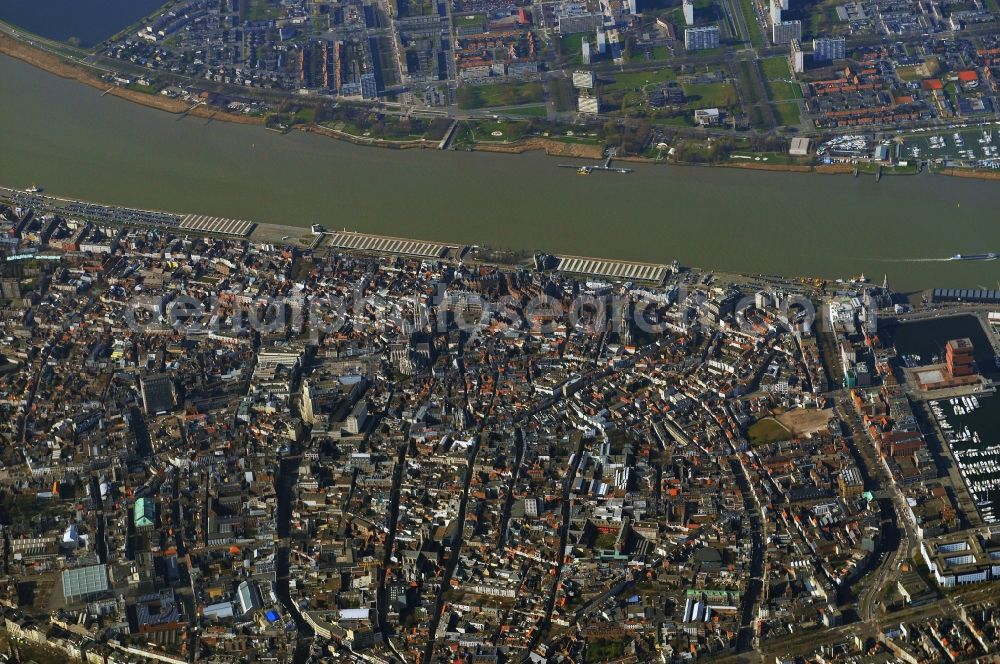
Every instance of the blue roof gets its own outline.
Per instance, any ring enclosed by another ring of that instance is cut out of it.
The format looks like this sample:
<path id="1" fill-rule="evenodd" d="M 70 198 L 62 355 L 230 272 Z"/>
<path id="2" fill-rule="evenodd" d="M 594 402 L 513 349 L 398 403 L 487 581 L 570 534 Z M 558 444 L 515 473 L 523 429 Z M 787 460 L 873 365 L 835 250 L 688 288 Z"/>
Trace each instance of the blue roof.
<path id="1" fill-rule="evenodd" d="M 279 618 L 278 614 L 273 610 L 269 610 L 264 614 L 269 622 L 276 622 Z"/>

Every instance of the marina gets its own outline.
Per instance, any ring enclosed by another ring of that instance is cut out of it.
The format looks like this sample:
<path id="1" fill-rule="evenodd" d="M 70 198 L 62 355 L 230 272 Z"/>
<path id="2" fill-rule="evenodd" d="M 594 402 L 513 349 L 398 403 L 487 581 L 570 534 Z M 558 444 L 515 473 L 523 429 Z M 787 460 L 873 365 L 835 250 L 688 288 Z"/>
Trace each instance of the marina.
<path id="1" fill-rule="evenodd" d="M 997 168 L 1000 164 L 1000 134 L 996 123 L 972 127 L 961 125 L 945 130 L 917 130 L 903 138 L 903 145 L 899 156 L 904 159 L 953 161 L 969 163 L 982 168 Z"/>
<path id="2" fill-rule="evenodd" d="M 1000 398 L 995 393 L 963 396 L 929 401 L 928 404 L 943 434 L 958 467 L 959 472 L 984 522 L 991 524 L 1000 522 Z"/>

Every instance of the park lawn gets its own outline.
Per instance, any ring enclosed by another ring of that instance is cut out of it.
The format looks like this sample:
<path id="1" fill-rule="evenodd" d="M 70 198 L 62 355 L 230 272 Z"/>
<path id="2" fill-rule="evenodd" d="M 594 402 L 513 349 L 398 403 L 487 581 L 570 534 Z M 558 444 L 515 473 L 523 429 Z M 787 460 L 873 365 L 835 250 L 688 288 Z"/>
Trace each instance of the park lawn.
<path id="1" fill-rule="evenodd" d="M 486 121 L 470 122 L 470 132 L 475 142 L 496 142 L 501 143 L 514 142 L 522 138 L 527 128 L 527 123 L 520 121 L 501 120 L 497 121 Z M 492 132 L 500 132 L 500 136 L 494 136 Z"/>
<path id="2" fill-rule="evenodd" d="M 770 100 L 775 101 L 784 101 L 798 99 L 802 97 L 800 85 L 789 81 L 775 80 L 766 80 L 766 86 Z"/>
<path id="3" fill-rule="evenodd" d="M 747 110 L 752 127 L 759 130 L 767 130 L 772 129 L 765 118 L 760 106 L 755 104 Z"/>
<path id="4" fill-rule="evenodd" d="M 502 112 L 507 114 L 528 116 L 533 117 L 547 117 L 547 107 L 543 104 L 541 105 L 534 105 L 508 109 Z"/>
<path id="5" fill-rule="evenodd" d="M 787 440 L 791 437 L 790 432 L 775 419 L 769 417 L 760 420 L 749 428 L 747 432 L 751 443 L 755 445 L 760 445 Z"/>
<path id="6" fill-rule="evenodd" d="M 557 111 L 563 112 L 576 110 L 576 94 L 572 84 L 572 80 L 568 78 L 558 78 L 549 80 L 549 91 Z"/>
<path id="7" fill-rule="evenodd" d="M 245 0 L 247 3 L 247 20 L 256 21 L 274 20 L 280 16 L 280 7 L 275 0 Z"/>
<path id="8" fill-rule="evenodd" d="M 562 36 L 559 41 L 560 55 L 561 61 L 568 65 L 582 65 L 582 46 L 583 40 L 587 37 L 587 33 L 578 33 Z"/>
<path id="9" fill-rule="evenodd" d="M 741 60 L 738 64 L 738 68 L 739 84 L 744 96 L 744 102 L 751 105 L 759 103 L 760 101 L 757 87 L 755 83 L 755 74 L 752 69 L 755 63 L 745 60 Z"/>
<path id="10" fill-rule="evenodd" d="M 676 79 L 676 72 L 671 68 L 664 68 L 653 71 L 621 72 L 614 74 L 614 81 L 610 83 L 602 82 L 602 91 L 606 94 L 610 94 L 634 90 L 648 84 L 655 84 L 668 82 Z"/>
<path id="11" fill-rule="evenodd" d="M 782 102 L 773 104 L 774 111 L 777 119 L 780 125 L 787 126 L 798 125 L 801 121 L 799 113 L 799 106 L 797 102 Z"/>
<path id="12" fill-rule="evenodd" d="M 544 101 L 544 88 L 541 83 L 533 82 L 522 82 L 518 83 L 505 83 L 477 86 L 465 86 L 458 89 L 458 107 L 464 109 L 473 109 L 497 106 L 508 106 Z"/>
<path id="13" fill-rule="evenodd" d="M 899 79 L 907 82 L 921 80 L 924 76 L 924 69 L 923 65 L 915 65 L 911 66 L 902 66 L 896 68 L 896 74 Z"/>
<path id="14" fill-rule="evenodd" d="M 476 26 L 485 24 L 486 18 L 484 14 L 472 14 L 474 15 L 458 16 L 454 19 L 456 26 Z"/>
<path id="15" fill-rule="evenodd" d="M 316 110 L 311 107 L 304 107 L 297 110 L 294 114 L 294 122 L 299 123 L 311 123 L 315 121 Z"/>
<path id="16" fill-rule="evenodd" d="M 740 5 L 750 37 L 751 45 L 755 48 L 763 46 L 763 39 L 753 6 L 753 0 L 740 0 Z"/>
<path id="17" fill-rule="evenodd" d="M 657 118 L 650 121 L 653 125 L 676 127 L 694 127 L 693 113 L 683 113 L 663 118 Z"/>
<path id="18" fill-rule="evenodd" d="M 145 85 L 135 82 L 125 86 L 129 89 L 148 94 L 156 94 L 158 91 L 158 87 L 156 86 Z"/>
<path id="19" fill-rule="evenodd" d="M 626 643 L 623 641 L 604 639 L 598 639 L 588 643 L 586 652 L 587 662 L 602 662 L 621 658 L 625 650 Z"/>
<path id="20" fill-rule="evenodd" d="M 686 106 L 691 109 L 710 108 L 725 108 L 735 105 L 737 101 L 736 90 L 730 82 L 722 82 L 720 83 L 683 85 L 684 95 L 688 100 Z"/>
<path id="21" fill-rule="evenodd" d="M 791 78 L 791 73 L 789 68 L 787 59 L 783 56 L 761 59 L 760 62 L 764 76 L 769 79 L 787 79 Z"/>

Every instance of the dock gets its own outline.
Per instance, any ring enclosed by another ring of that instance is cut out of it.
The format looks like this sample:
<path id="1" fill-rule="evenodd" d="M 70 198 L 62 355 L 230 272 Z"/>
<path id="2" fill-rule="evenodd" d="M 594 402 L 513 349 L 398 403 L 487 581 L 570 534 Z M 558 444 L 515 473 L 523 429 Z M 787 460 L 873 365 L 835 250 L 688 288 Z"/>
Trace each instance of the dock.
<path id="1" fill-rule="evenodd" d="M 457 131 L 458 125 L 458 121 L 456 120 L 451 123 L 444 136 L 438 144 L 438 149 L 443 150 L 447 150 L 453 138 Z"/>
<path id="2" fill-rule="evenodd" d="M 562 168 L 571 168 L 576 170 L 580 175 L 588 175 L 594 171 L 600 171 L 624 174 L 632 173 L 633 169 L 617 167 L 612 166 L 612 157 L 607 157 L 602 165 L 589 165 L 567 164 L 557 164 Z"/>

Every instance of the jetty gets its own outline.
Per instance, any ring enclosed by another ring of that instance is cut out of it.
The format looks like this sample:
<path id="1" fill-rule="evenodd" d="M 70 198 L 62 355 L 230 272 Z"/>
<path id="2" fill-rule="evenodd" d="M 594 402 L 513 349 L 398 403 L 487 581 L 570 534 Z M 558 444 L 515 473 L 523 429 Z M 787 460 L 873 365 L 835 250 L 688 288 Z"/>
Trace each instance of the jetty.
<path id="1" fill-rule="evenodd" d="M 633 169 L 612 166 L 612 157 L 608 156 L 602 165 L 558 164 L 558 167 L 575 169 L 580 175 L 588 175 L 594 171 L 601 171 L 614 173 L 627 174 L 632 173 Z"/>

